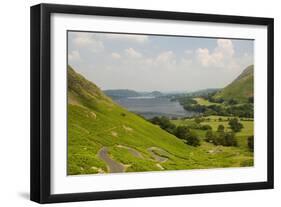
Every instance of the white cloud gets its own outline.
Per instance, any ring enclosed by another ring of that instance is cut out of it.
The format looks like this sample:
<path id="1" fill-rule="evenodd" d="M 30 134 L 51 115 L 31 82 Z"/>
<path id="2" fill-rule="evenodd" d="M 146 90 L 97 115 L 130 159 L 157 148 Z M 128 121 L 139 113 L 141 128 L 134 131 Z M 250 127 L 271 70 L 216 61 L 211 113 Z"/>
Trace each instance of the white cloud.
<path id="1" fill-rule="evenodd" d="M 231 62 L 231 65 L 233 65 L 234 58 L 233 58 L 235 51 L 231 40 L 225 39 L 218 39 L 216 48 L 211 52 L 209 49 L 205 48 L 198 48 L 196 51 L 197 57 L 199 61 L 204 67 L 213 66 L 220 67 L 224 67 Z"/>
<path id="2" fill-rule="evenodd" d="M 118 40 L 123 40 L 133 42 L 140 43 L 144 43 L 148 41 L 148 36 L 144 35 L 137 35 L 121 34 L 105 34 L 104 36 L 109 39 Z"/>
<path id="3" fill-rule="evenodd" d="M 162 51 L 157 54 L 153 57 L 149 56 L 149 57 L 141 55 L 141 56 L 135 54 L 136 50 L 128 50 L 127 53 L 128 51 L 131 55 L 129 56 L 138 57 L 138 64 L 143 68 L 146 70 L 151 70 L 149 69 L 158 70 L 171 70 L 175 72 L 178 70 L 187 69 L 191 65 L 193 61 L 189 58 L 186 57 L 180 58 L 172 51 L 171 50 L 167 51 Z M 130 62 L 135 65 L 135 59 L 134 62 Z M 127 60 L 126 64 L 130 64 Z"/>
<path id="4" fill-rule="evenodd" d="M 168 62 L 172 61 L 175 57 L 175 56 L 173 51 L 165 51 L 161 53 L 156 57 L 156 62 Z"/>
<path id="5" fill-rule="evenodd" d="M 76 47 L 79 48 L 87 48 L 91 50 L 93 52 L 97 52 L 103 50 L 104 48 L 103 42 L 97 38 L 95 34 L 87 33 L 76 33 L 74 39 L 73 37 L 73 42 Z"/>
<path id="6" fill-rule="evenodd" d="M 185 50 L 184 53 L 185 55 L 189 55 L 193 54 L 193 50 Z"/>
<path id="7" fill-rule="evenodd" d="M 234 49 L 232 41 L 228 39 L 218 39 L 217 42 L 217 48 L 215 50 L 216 52 L 220 52 L 224 53 L 224 55 L 228 57 L 232 57 L 234 54 Z"/>
<path id="8" fill-rule="evenodd" d="M 130 57 L 133 58 L 141 58 L 142 56 L 142 54 L 136 51 L 136 50 L 132 48 L 128 48 L 126 49 L 125 50 L 125 54 Z"/>
<path id="9" fill-rule="evenodd" d="M 74 50 L 75 51 L 70 51 L 68 54 L 68 61 L 72 62 L 75 61 L 76 61 L 76 62 L 81 60 L 80 53 L 78 51 Z"/>
<path id="10" fill-rule="evenodd" d="M 212 58 L 208 49 L 206 48 L 199 48 L 196 50 L 197 56 L 197 57 L 200 63 L 204 66 L 208 66 L 211 61 Z"/>
<path id="11" fill-rule="evenodd" d="M 169 50 L 170 51 L 163 51 L 159 53 L 154 57 L 144 57 L 140 59 L 142 63 L 140 64 L 143 68 L 150 69 L 154 70 L 159 72 L 159 70 L 163 71 L 164 69 L 167 73 L 167 71 L 172 71 L 175 73 L 177 73 L 177 71 L 188 70 L 190 65 L 192 64 L 192 60 L 190 58 L 184 57 L 181 58 L 176 55 L 173 51 Z"/>
<path id="12" fill-rule="evenodd" d="M 182 58 L 180 63 L 181 67 L 182 65 L 184 69 L 189 69 L 187 67 L 191 65 L 193 63 L 192 59 L 184 58 Z"/>
<path id="13" fill-rule="evenodd" d="M 118 53 L 115 52 L 111 53 L 111 57 L 114 59 L 120 59 L 121 57 L 122 56 Z"/>

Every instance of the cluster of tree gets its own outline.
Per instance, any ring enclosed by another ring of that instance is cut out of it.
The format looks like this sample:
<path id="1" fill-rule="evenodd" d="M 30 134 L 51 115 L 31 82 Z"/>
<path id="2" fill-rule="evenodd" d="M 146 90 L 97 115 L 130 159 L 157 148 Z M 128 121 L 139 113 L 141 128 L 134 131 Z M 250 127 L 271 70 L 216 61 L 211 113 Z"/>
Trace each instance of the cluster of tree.
<path id="1" fill-rule="evenodd" d="M 232 98 L 230 99 L 226 102 L 230 105 L 234 105 L 238 104 L 238 101 Z"/>
<path id="2" fill-rule="evenodd" d="M 199 124 L 197 128 L 194 129 L 207 130 L 212 130 L 212 127 L 210 125 L 204 124 L 205 125 Z"/>
<path id="3" fill-rule="evenodd" d="M 156 125 L 160 126 L 160 128 L 161 128 L 168 132 L 172 134 L 174 134 L 174 132 L 176 129 L 177 128 L 175 124 L 171 123 L 169 119 L 167 117 L 163 116 L 161 117 L 155 117 L 151 119 L 150 118 L 150 122 Z"/>
<path id="4" fill-rule="evenodd" d="M 229 107 L 226 109 L 227 113 L 233 115 L 241 117 L 252 118 L 253 118 L 254 114 L 254 110 L 253 110 L 254 108 L 252 103 L 247 103 L 243 104 L 235 105 Z"/>
<path id="5" fill-rule="evenodd" d="M 230 105 L 234 105 L 239 103 L 239 101 L 233 98 L 227 99 L 229 100 L 225 100 L 222 98 L 214 98 L 214 96 L 216 93 L 215 91 L 214 93 L 210 93 L 204 96 L 200 96 L 203 98 L 209 101 L 210 102 L 217 103 L 221 103 L 225 102 L 229 104 Z M 254 98 L 252 95 L 250 98 L 249 96 L 247 103 L 254 103 Z"/>
<path id="6" fill-rule="evenodd" d="M 200 146 L 200 140 L 195 132 L 191 131 L 187 126 L 178 126 L 175 131 L 174 134 L 177 137 L 186 141 L 187 144 L 193 146 Z"/>
<path id="7" fill-rule="evenodd" d="M 205 120 L 203 117 L 198 116 L 194 118 L 195 123 L 199 124 Z"/>
<path id="8" fill-rule="evenodd" d="M 237 118 L 234 118 L 229 120 L 228 124 L 232 131 L 230 132 L 225 132 L 225 128 L 223 125 L 219 125 L 216 132 L 214 132 L 211 130 L 209 130 L 206 132 L 205 141 L 212 143 L 216 145 L 231 146 L 237 146 L 237 141 L 235 137 L 235 133 L 240 132 L 243 127 L 242 122 L 241 124 Z M 252 141 L 251 138 L 248 138 L 248 145 L 250 149 L 251 142 Z"/>
<path id="9" fill-rule="evenodd" d="M 243 127 L 242 123 L 239 122 L 237 118 L 232 118 L 234 119 L 230 119 L 228 123 L 233 132 L 240 132 Z"/>
<path id="10" fill-rule="evenodd" d="M 178 101 L 180 104 L 184 105 L 188 105 L 197 104 L 197 100 L 196 102 L 192 97 L 188 96 L 179 96 L 181 97 L 177 97 L 170 100 L 174 101 Z"/>
<path id="11" fill-rule="evenodd" d="M 208 130 L 206 134 L 205 141 L 208 142 L 212 143 L 216 145 L 229 146 L 237 146 L 237 141 L 235 137 L 235 133 L 233 132 L 226 132 L 224 131 L 224 127 L 223 125 L 219 125 L 217 131 L 215 132 L 211 131 L 213 130 Z"/>
<path id="12" fill-rule="evenodd" d="M 181 105 L 182 105 L 185 110 L 190 111 L 199 112 L 197 113 L 203 114 L 207 116 L 213 115 L 228 116 L 236 116 L 240 117 L 253 118 L 254 113 L 253 112 L 253 104 L 251 103 L 238 104 L 238 101 L 234 99 L 231 99 L 227 101 L 227 105 L 215 105 L 217 104 L 211 105 L 201 105 L 199 104 L 194 100 L 190 97 L 181 97 L 177 99 Z M 211 102 L 213 102 L 220 103 L 224 101 L 223 99 L 218 100 L 218 99 L 215 100 L 211 97 L 207 97 L 209 98 L 203 97 Z"/>
<path id="13" fill-rule="evenodd" d="M 210 93 L 204 96 L 201 97 L 203 98 L 209 101 L 209 102 L 218 103 L 223 103 L 224 101 L 224 99 L 222 98 L 214 98 L 214 95 L 217 93 L 215 92 L 211 93 Z"/>
<path id="14" fill-rule="evenodd" d="M 170 121 L 167 117 L 161 116 L 163 117 L 155 117 L 150 120 L 151 122 L 152 123 L 158 125 L 164 130 L 170 133 L 181 139 L 185 140 L 185 141 L 188 145 L 195 146 L 195 147 L 200 145 L 200 140 L 198 136 L 195 132 L 191 131 L 189 127 L 185 126 L 178 126 L 178 127 L 172 123 Z"/>
<path id="15" fill-rule="evenodd" d="M 206 112 L 207 107 L 202 105 L 197 104 L 197 102 L 194 104 L 180 103 L 186 111 L 192 111 L 203 114 Z"/>
<path id="16" fill-rule="evenodd" d="M 203 125 L 199 124 L 205 119 L 203 117 L 199 117 L 195 118 L 195 125 L 185 126 L 177 126 L 171 122 L 167 117 L 161 116 L 163 117 L 155 117 L 150 120 L 153 124 L 160 126 L 161 128 L 169 133 L 174 135 L 179 138 L 185 140 L 185 143 L 192 146 L 200 146 L 200 140 L 198 136 L 195 132 L 191 130 L 191 128 L 198 129 L 202 129 L 207 130 L 205 137 L 205 141 L 216 145 L 229 146 L 237 146 L 238 144 L 235 135 L 238 131 L 239 133 L 243 127 L 242 123 L 236 118 L 229 119 L 228 124 L 231 130 L 230 132 L 225 131 L 224 125 L 219 125 L 216 131 L 212 130 L 211 126 L 207 125 Z M 254 137 L 250 136 L 247 141 L 249 149 L 252 151 L 254 150 Z"/>

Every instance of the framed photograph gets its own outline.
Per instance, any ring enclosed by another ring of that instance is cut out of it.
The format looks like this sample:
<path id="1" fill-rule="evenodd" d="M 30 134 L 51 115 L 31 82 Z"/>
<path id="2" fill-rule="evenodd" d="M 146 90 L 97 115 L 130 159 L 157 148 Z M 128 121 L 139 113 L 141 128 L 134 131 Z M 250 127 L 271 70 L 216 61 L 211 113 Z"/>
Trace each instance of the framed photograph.
<path id="1" fill-rule="evenodd" d="M 45 4 L 31 6 L 31 200 L 41 203 L 63 202 L 137 197 L 203 193 L 273 188 L 273 19 L 269 18 L 187 13 L 145 10 Z"/>

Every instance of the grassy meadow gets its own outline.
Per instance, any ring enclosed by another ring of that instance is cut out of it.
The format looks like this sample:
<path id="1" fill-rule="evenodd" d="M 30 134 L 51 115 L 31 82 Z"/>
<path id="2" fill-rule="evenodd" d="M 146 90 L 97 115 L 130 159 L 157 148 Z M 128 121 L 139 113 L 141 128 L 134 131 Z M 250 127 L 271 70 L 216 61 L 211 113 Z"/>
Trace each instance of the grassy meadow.
<path id="1" fill-rule="evenodd" d="M 200 97 L 197 97 L 192 99 L 194 100 L 198 103 L 197 104 L 205 106 L 216 105 L 221 105 L 221 103 L 217 103 L 211 102 L 205 99 Z"/>
<path id="2" fill-rule="evenodd" d="M 242 130 L 235 135 L 237 139 L 238 143 L 238 148 L 239 148 L 248 152 L 247 138 L 254 135 L 254 122 L 252 118 L 238 118 L 240 122 L 241 122 L 243 126 Z M 217 130 L 219 125 L 223 125 L 225 129 L 226 132 L 230 132 L 231 130 L 228 124 L 229 120 L 230 119 L 235 117 L 223 116 L 206 116 L 208 117 L 204 117 L 204 121 L 199 124 L 202 125 L 207 125 L 211 126 L 213 132 Z M 195 123 L 194 118 L 190 119 L 185 119 L 171 120 L 171 122 L 178 126 L 187 126 L 194 127 Z M 206 130 L 196 129 L 191 129 L 194 131 L 198 134 L 201 140 L 204 141 L 205 136 L 207 131 Z"/>

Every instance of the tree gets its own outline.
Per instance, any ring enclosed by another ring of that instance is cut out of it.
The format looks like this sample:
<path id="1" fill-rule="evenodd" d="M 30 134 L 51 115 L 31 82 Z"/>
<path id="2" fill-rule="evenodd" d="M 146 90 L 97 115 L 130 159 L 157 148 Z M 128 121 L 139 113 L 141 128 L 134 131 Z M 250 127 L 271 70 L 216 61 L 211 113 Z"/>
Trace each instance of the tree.
<path id="1" fill-rule="evenodd" d="M 249 136 L 247 140 L 248 142 L 248 146 L 251 152 L 252 151 L 253 153 L 254 149 L 254 136 L 250 136 L 250 138 Z"/>
<path id="2" fill-rule="evenodd" d="M 212 130 L 208 130 L 206 133 L 205 137 L 205 141 L 208 142 L 212 143 L 214 140 L 215 135 L 214 134 Z"/>
<path id="3" fill-rule="evenodd" d="M 230 146 L 238 146 L 237 141 L 235 137 L 235 133 L 233 132 L 219 132 L 215 135 L 217 136 L 213 136 L 213 142 L 215 145 Z"/>
<path id="4" fill-rule="evenodd" d="M 210 125 L 204 124 L 206 125 L 200 125 L 199 129 L 206 130 L 212 130 L 212 127 Z"/>
<path id="5" fill-rule="evenodd" d="M 225 129 L 223 125 L 219 125 L 217 129 L 217 132 L 224 132 L 224 128 Z"/>
<path id="6" fill-rule="evenodd" d="M 176 136 L 181 139 L 185 140 L 188 145 L 194 146 L 198 146 L 200 145 L 200 141 L 196 133 L 191 131 L 188 127 L 184 126 L 178 126 L 175 131 L 175 136 Z"/>
<path id="7" fill-rule="evenodd" d="M 216 145 L 220 145 L 225 146 L 226 145 L 225 138 L 225 132 L 218 132 L 214 138 L 213 143 Z"/>
<path id="8" fill-rule="evenodd" d="M 236 100 L 232 98 L 233 99 L 228 100 L 228 104 L 231 105 L 233 105 L 238 104 L 238 100 L 237 102 Z"/>
<path id="9" fill-rule="evenodd" d="M 168 132 L 173 134 L 175 129 L 176 129 L 176 126 L 172 123 L 170 121 L 167 117 L 161 116 L 163 117 L 155 117 L 150 120 L 153 124 L 159 125 L 160 127 Z"/>
<path id="10" fill-rule="evenodd" d="M 204 114 L 204 115 L 208 116 L 213 115 L 217 115 L 216 111 L 215 111 L 211 109 L 207 108 Z"/>
<path id="11" fill-rule="evenodd" d="M 235 133 L 233 132 L 227 132 L 229 133 L 225 133 L 224 139 L 224 143 L 225 145 L 223 146 L 237 146 L 237 141 L 235 137 Z"/>
<path id="12" fill-rule="evenodd" d="M 243 127 L 242 123 L 239 122 L 237 118 L 232 118 L 234 119 L 230 119 L 228 123 L 233 132 L 240 132 Z"/>
<path id="13" fill-rule="evenodd" d="M 236 146 L 238 145 L 237 142 L 234 132 L 224 132 L 223 130 L 215 132 L 211 131 L 213 130 L 208 130 L 206 133 L 205 137 L 205 141 L 211 143 L 215 144 L 213 145 L 231 146 Z"/>
<path id="14" fill-rule="evenodd" d="M 175 136 L 177 136 L 179 138 L 184 139 L 185 138 L 187 133 L 189 133 L 190 129 L 186 126 L 178 126 L 175 131 Z"/>
<path id="15" fill-rule="evenodd" d="M 188 136 L 186 138 L 186 140 L 185 138 L 187 144 L 193 146 L 198 147 L 196 146 L 200 146 L 200 140 L 197 135 L 196 133 L 192 132 L 190 132 Z"/>
<path id="16" fill-rule="evenodd" d="M 200 124 L 203 120 L 201 118 L 197 117 L 193 120 L 198 124 Z"/>

